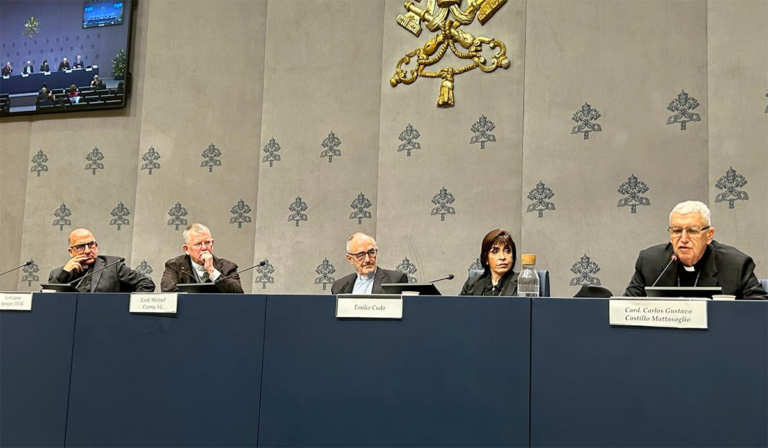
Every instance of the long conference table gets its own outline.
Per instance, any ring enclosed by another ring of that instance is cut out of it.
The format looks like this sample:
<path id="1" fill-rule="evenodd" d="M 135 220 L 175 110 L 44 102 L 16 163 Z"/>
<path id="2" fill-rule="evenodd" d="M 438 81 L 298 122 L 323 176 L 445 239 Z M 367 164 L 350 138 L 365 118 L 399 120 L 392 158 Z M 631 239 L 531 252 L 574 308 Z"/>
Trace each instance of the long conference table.
<path id="1" fill-rule="evenodd" d="M 693 330 L 609 326 L 607 300 L 449 297 L 405 297 L 402 320 L 336 319 L 334 296 L 272 295 L 179 295 L 177 315 L 130 314 L 128 294 L 35 294 L 32 312 L 0 312 L 0 446 L 32 446 L 101 447 L 294 446 L 768 446 L 768 302 L 709 302 L 709 329 Z"/>
<path id="2" fill-rule="evenodd" d="M 37 72 L 27 75 L 18 74 L 7 77 L 0 77 L 0 93 L 5 94 L 13 94 L 34 92 L 38 92 L 45 82 L 50 90 L 64 88 L 68 88 L 73 84 L 79 87 L 89 85 L 94 76 L 99 74 L 99 67 L 73 70 L 57 72 Z"/>

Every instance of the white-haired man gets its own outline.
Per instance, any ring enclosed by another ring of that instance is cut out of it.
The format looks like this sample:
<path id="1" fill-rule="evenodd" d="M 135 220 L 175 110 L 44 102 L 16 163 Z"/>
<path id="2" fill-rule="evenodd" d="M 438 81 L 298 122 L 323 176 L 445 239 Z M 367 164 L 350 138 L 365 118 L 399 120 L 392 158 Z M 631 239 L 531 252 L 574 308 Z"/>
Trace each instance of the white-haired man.
<path id="1" fill-rule="evenodd" d="M 645 286 L 662 286 L 721 286 L 724 294 L 735 295 L 737 299 L 755 300 L 768 299 L 768 295 L 762 288 L 754 274 L 755 264 L 751 257 L 732 247 L 719 243 L 713 239 L 715 230 L 711 225 L 710 211 L 706 205 L 697 201 L 686 201 L 677 205 L 670 214 L 668 231 L 670 235 L 670 243 L 654 246 L 640 252 L 635 268 L 635 272 L 624 294 L 626 296 L 645 296 Z"/>
<path id="2" fill-rule="evenodd" d="M 348 240 L 346 244 L 347 253 L 346 258 L 354 268 L 356 272 L 341 278 L 333 283 L 331 290 L 332 294 L 379 294 L 383 293 L 382 283 L 409 283 L 406 275 L 397 271 L 388 270 L 378 267 L 377 262 L 378 249 L 375 240 L 369 235 L 359 232 L 352 235 Z"/>
<path id="3" fill-rule="evenodd" d="M 165 268 L 161 281 L 161 292 L 171 292 L 178 291 L 177 284 L 182 283 L 214 283 L 222 293 L 244 293 L 237 270 L 238 266 L 234 263 L 225 259 L 216 257 L 212 254 L 214 242 L 209 228 L 199 223 L 193 223 L 186 227 L 183 233 L 184 244 L 182 247 L 184 254 L 169 260 L 165 263 Z"/>

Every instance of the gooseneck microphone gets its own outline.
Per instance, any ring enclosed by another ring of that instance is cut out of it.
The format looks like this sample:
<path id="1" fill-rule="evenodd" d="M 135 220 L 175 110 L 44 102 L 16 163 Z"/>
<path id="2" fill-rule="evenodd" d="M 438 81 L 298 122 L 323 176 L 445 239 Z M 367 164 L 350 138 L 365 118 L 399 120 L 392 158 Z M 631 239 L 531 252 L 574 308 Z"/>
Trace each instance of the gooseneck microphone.
<path id="1" fill-rule="evenodd" d="M 655 287 L 658 282 L 663 275 L 672 263 L 678 259 L 677 255 L 673 253 L 671 257 L 670 261 L 659 275 L 651 287 Z"/>
<path id="2" fill-rule="evenodd" d="M 220 281 L 228 279 L 235 276 L 253 269 L 259 267 L 266 265 L 266 260 L 263 260 L 255 265 L 245 269 L 240 270 L 232 274 L 225 276 L 221 277 L 216 281 Z"/>
<path id="3" fill-rule="evenodd" d="M 33 263 L 31 260 L 19 266 L 13 268 L 0 274 L 0 276 L 2 276 L 9 273 L 17 270 L 30 265 Z"/>
<path id="4" fill-rule="evenodd" d="M 101 268 L 96 270 L 92 270 L 84 275 L 80 278 L 68 283 L 71 286 L 75 289 L 77 289 L 80 283 L 86 278 L 93 275 L 98 272 L 100 272 L 114 265 L 125 261 L 125 258 L 121 257 L 115 261 Z M 76 284 L 72 284 L 76 282 Z"/>
<path id="5" fill-rule="evenodd" d="M 452 274 L 450 274 L 446 276 L 435 280 L 430 281 L 427 283 L 435 283 L 441 281 L 447 280 L 451 280 L 455 278 L 456 277 Z"/>

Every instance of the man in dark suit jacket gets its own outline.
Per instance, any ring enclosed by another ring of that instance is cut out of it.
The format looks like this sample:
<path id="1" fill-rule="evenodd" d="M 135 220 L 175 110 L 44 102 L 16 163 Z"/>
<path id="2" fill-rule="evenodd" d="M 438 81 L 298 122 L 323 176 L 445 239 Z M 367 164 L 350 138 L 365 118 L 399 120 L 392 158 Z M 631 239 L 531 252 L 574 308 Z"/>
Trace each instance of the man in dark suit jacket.
<path id="1" fill-rule="evenodd" d="M 81 292 L 152 292 L 155 288 L 154 282 L 149 278 L 127 266 L 122 262 L 116 262 L 120 257 L 98 256 L 98 245 L 92 233 L 86 229 L 76 229 L 69 235 L 69 253 L 71 257 L 63 267 L 53 269 L 49 276 L 49 283 L 65 283 L 76 282 L 73 286 Z M 111 263 L 116 263 L 104 270 L 100 270 Z"/>
<path id="2" fill-rule="evenodd" d="M 10 61 L 8 61 L 3 67 L 1 71 L 2 76 L 9 76 L 11 75 L 13 71 Z"/>
<path id="3" fill-rule="evenodd" d="M 81 55 L 77 55 L 76 60 L 73 64 L 73 69 L 82 69 L 84 68 L 84 64 L 81 58 Z"/>
<path id="4" fill-rule="evenodd" d="M 33 65 L 32 65 L 31 61 L 28 60 L 22 71 L 22 74 L 32 74 L 34 71 Z"/>
<path id="5" fill-rule="evenodd" d="M 715 229 L 711 227 L 710 211 L 703 203 L 696 201 L 688 201 L 677 205 L 670 215 L 670 243 L 653 246 L 640 252 L 635 268 L 635 272 L 624 294 L 626 296 L 646 296 L 644 286 L 721 286 L 724 294 L 735 295 L 737 299 L 754 300 L 768 299 L 768 295 L 760 285 L 754 274 L 755 263 L 750 257 L 734 248 L 714 241 L 713 237 Z"/>
<path id="6" fill-rule="evenodd" d="M 354 233 L 347 242 L 347 259 L 353 266 L 356 272 L 341 278 L 333 283 L 331 290 L 332 294 L 379 294 L 383 293 L 382 283 L 408 283 L 407 275 L 401 272 L 383 269 L 377 266 L 377 257 L 378 251 L 375 240 L 371 237 L 363 233 Z"/>
<path id="7" fill-rule="evenodd" d="M 58 71 L 61 71 L 70 70 L 70 65 L 65 56 L 60 63 L 59 68 L 58 66 Z"/>
<path id="8" fill-rule="evenodd" d="M 215 257 L 212 253 L 214 240 L 208 227 L 198 223 L 193 223 L 188 226 L 183 233 L 184 243 L 182 248 L 186 254 L 170 259 L 166 262 L 161 282 L 161 291 L 166 292 L 178 291 L 177 284 L 182 283 L 204 283 L 213 282 L 222 293 L 244 293 L 237 270 L 238 266 L 234 263 L 222 258 Z"/>

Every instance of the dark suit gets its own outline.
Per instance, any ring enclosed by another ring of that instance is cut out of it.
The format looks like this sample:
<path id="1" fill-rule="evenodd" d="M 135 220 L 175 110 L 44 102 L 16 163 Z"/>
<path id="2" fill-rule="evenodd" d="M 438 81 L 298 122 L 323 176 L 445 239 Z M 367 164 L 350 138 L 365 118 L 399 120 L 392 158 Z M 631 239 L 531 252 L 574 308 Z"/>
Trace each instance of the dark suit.
<path id="1" fill-rule="evenodd" d="M 371 294 L 379 294 L 383 293 L 383 289 L 381 285 L 384 283 L 408 283 L 408 279 L 407 275 L 398 271 L 389 270 L 377 267 L 374 278 Z M 357 273 L 353 273 L 338 280 L 333 283 L 331 291 L 332 294 L 348 294 L 352 293 L 357 277 Z"/>
<path id="2" fill-rule="evenodd" d="M 43 72 L 49 72 L 50 70 L 49 66 L 46 62 L 46 64 L 42 64 L 40 67 L 40 71 Z"/>
<path id="3" fill-rule="evenodd" d="M 70 70 L 70 66 L 69 62 L 66 62 L 62 61 L 59 66 L 58 71 Z"/>
<path id="4" fill-rule="evenodd" d="M 7 66 L 3 66 L 1 73 L 2 73 L 2 76 L 9 76 L 11 75 L 13 70 L 12 68 Z"/>
<path id="5" fill-rule="evenodd" d="M 100 255 L 88 269 L 86 275 L 90 272 L 96 272 L 91 275 L 89 292 L 153 292 L 155 288 L 154 282 L 149 278 L 138 272 L 133 270 L 122 262 L 117 263 L 104 270 L 97 272 L 96 271 L 109 264 L 113 263 L 119 259 L 118 257 Z M 68 283 L 79 278 L 83 277 L 83 275 L 74 271 L 70 273 L 59 267 L 50 272 L 48 283 Z"/>
<path id="6" fill-rule="evenodd" d="M 22 74 L 31 74 L 35 71 L 34 70 L 32 65 L 25 65 L 22 71 Z"/>
<path id="7" fill-rule="evenodd" d="M 492 286 L 491 274 L 483 272 L 482 274 L 468 278 L 462 288 L 462 290 L 459 295 L 466 295 L 483 296 L 485 291 L 489 290 Z M 500 296 L 515 296 L 517 293 L 517 279 L 520 273 L 509 270 L 500 280 L 501 288 Z"/>
<path id="8" fill-rule="evenodd" d="M 84 64 L 82 60 L 80 61 L 74 61 L 73 65 L 73 69 L 80 69 L 84 68 Z"/>
<path id="9" fill-rule="evenodd" d="M 712 241 L 699 262 L 700 270 L 697 286 L 721 286 L 724 294 L 735 295 L 737 299 L 755 300 L 768 299 L 768 295 L 761 287 L 754 274 L 755 263 L 749 256 L 732 247 Z M 671 243 L 653 246 L 640 252 L 635 267 L 635 272 L 624 295 L 641 297 L 646 295 L 644 287 L 652 285 L 658 279 L 656 286 L 677 286 L 679 273 L 683 268 L 679 261 L 673 262 L 660 278 L 659 276 L 670 261 L 673 254 L 673 247 Z"/>
<path id="10" fill-rule="evenodd" d="M 173 292 L 178 291 L 177 284 L 182 283 L 198 283 L 199 281 L 192 265 L 191 257 L 185 254 L 169 260 L 165 263 L 165 269 L 161 281 L 161 292 Z M 237 270 L 238 266 L 234 263 L 222 258 L 213 257 L 213 267 L 220 272 L 222 276 L 214 283 L 222 293 L 244 293 L 241 283 Z M 223 279 L 231 275 L 232 277 Z"/>

